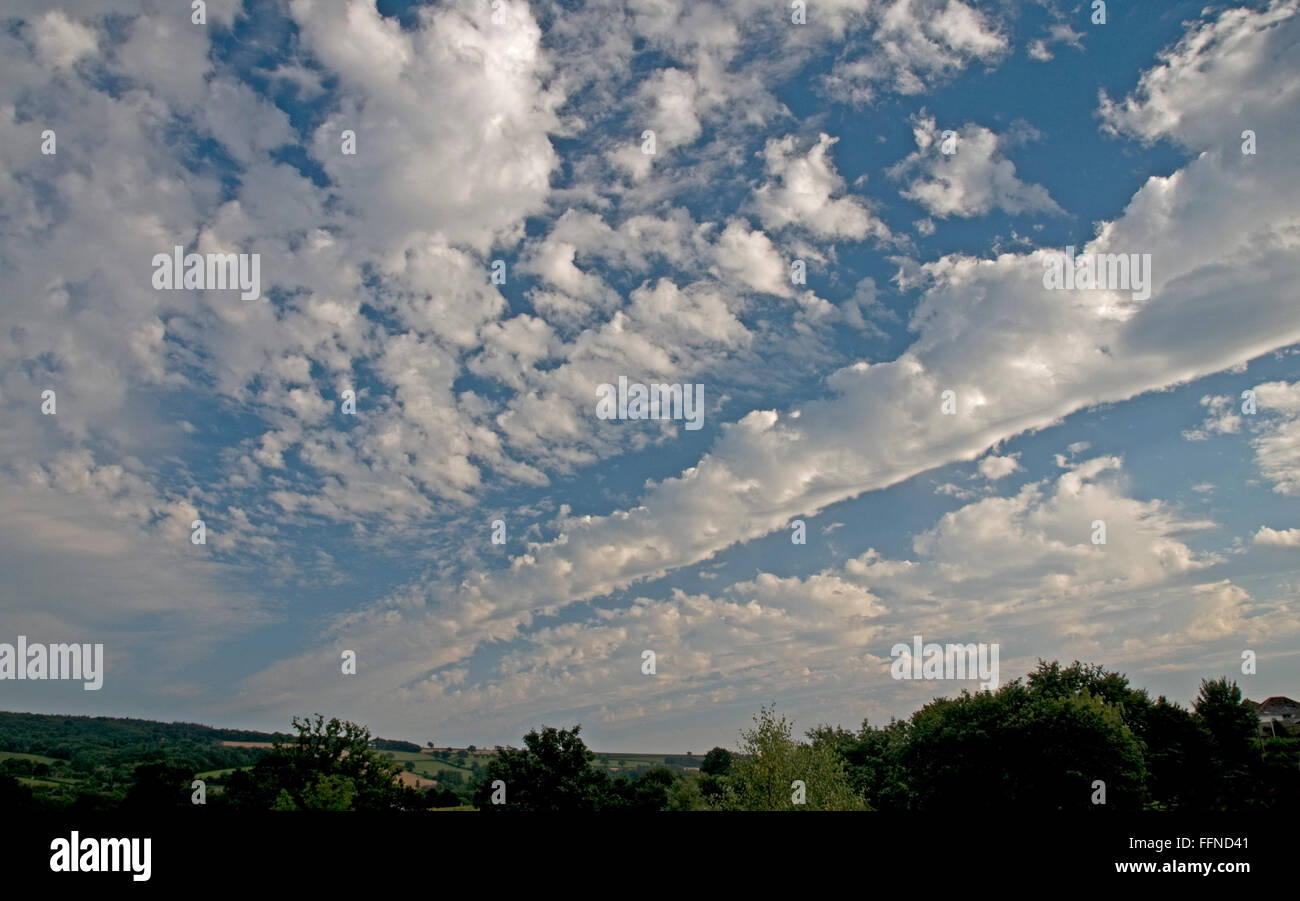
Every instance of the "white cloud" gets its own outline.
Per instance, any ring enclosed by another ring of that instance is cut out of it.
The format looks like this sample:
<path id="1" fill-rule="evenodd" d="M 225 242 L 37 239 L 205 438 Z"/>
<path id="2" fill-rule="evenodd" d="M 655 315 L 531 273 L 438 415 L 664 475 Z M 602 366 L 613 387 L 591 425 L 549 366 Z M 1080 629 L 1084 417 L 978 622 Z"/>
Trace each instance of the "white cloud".
<path id="1" fill-rule="evenodd" d="M 64 68 L 71 66 L 78 60 L 96 51 L 98 42 L 94 30 L 70 19 L 61 10 L 54 10 L 42 17 L 35 25 L 34 36 L 40 56 L 55 67 Z"/>
<path id="2" fill-rule="evenodd" d="M 1242 423 L 1241 417 L 1237 412 L 1234 399 L 1226 396 L 1208 396 L 1201 397 L 1200 404 L 1208 409 L 1208 414 L 1201 427 L 1197 429 L 1184 431 L 1182 435 L 1186 440 L 1195 441 L 1207 440 L 1212 434 L 1234 434 L 1238 432 Z"/>
<path id="3" fill-rule="evenodd" d="M 1005 477 L 1020 469 L 1018 459 L 1019 453 L 1005 456 L 990 455 L 981 460 L 978 467 L 980 474 L 990 481 L 995 481 Z"/>
<path id="4" fill-rule="evenodd" d="M 828 156 L 829 149 L 839 140 L 822 132 L 817 142 L 804 153 L 799 152 L 794 135 L 768 141 L 763 153 L 767 180 L 756 190 L 754 202 L 764 225 L 774 230 L 793 225 L 808 229 L 818 237 L 827 239 L 842 238 L 861 240 L 871 235 L 886 238 L 890 235 L 887 227 L 875 217 L 860 199 L 844 195 L 845 185 Z"/>
<path id="5" fill-rule="evenodd" d="M 525 3 L 502 0 L 507 22 L 497 26 L 470 0 L 421 9 L 422 28 L 403 31 L 395 19 L 381 17 L 373 5 L 291 0 L 290 9 L 309 49 L 340 80 L 341 104 L 316 131 L 312 153 L 330 176 L 355 235 L 377 253 L 397 257 L 420 235 L 485 252 L 495 242 L 522 233 L 522 218 L 539 210 L 548 193 L 551 173 L 559 162 L 548 135 L 560 126 L 554 111 L 561 98 L 548 87 L 550 65 L 540 46 L 541 32 Z M 341 132 L 355 130 L 359 146 L 355 157 L 341 154 Z"/>
<path id="6" fill-rule="evenodd" d="M 674 68 L 657 70 L 643 86 L 641 91 L 642 97 L 652 109 L 649 119 L 649 125 L 656 133 L 657 149 L 668 150 L 681 145 L 694 142 L 703 131 L 696 109 L 698 88 L 690 74 Z"/>
<path id="7" fill-rule="evenodd" d="M 1032 40 L 1027 46 L 1028 55 L 1036 61 L 1045 62 L 1052 60 L 1055 56 L 1050 48 L 1052 44 L 1060 43 L 1078 50 L 1083 51 L 1082 41 L 1083 33 L 1075 30 L 1066 22 L 1058 22 L 1049 27 L 1047 35 Z"/>
<path id="8" fill-rule="evenodd" d="M 1255 386 L 1259 419 L 1259 434 L 1252 441 L 1256 463 L 1260 472 L 1272 485 L 1275 492 L 1288 496 L 1300 495 L 1300 383 L 1272 382 Z"/>
<path id="9" fill-rule="evenodd" d="M 718 267 L 727 277 L 737 280 L 752 289 L 780 296 L 789 296 L 793 293 L 789 263 L 778 254 L 770 239 L 762 231 L 750 230 L 741 220 L 731 220 L 719 238 L 714 250 Z"/>
<path id="10" fill-rule="evenodd" d="M 1254 543 L 1258 545 L 1281 547 L 1300 547 L 1300 528 L 1276 530 L 1266 526 L 1261 526 L 1254 536 Z"/>
<path id="11" fill-rule="evenodd" d="M 980 11 L 958 0 L 894 0 L 868 6 L 865 12 L 874 26 L 862 31 L 863 38 L 850 44 L 852 49 L 826 79 L 827 90 L 837 99 L 857 104 L 871 103 L 882 88 L 906 95 L 922 93 L 940 80 L 959 72 L 974 62 L 992 63 L 1005 53 L 1008 45 L 1006 37 Z"/>
<path id="12" fill-rule="evenodd" d="M 1213 147 L 1221 151 L 1239 148 L 1241 123 L 1272 121 L 1270 133 L 1280 140 L 1295 134 L 1296 116 L 1284 114 L 1276 123 L 1265 115 L 1267 111 L 1295 110 L 1300 83 L 1282 76 L 1273 53 L 1260 51 L 1281 41 L 1295 30 L 1295 17 L 1300 7 L 1295 0 L 1273 0 L 1263 9 L 1240 8 L 1223 10 L 1218 16 L 1193 26 L 1177 45 L 1161 54 L 1161 64 L 1144 71 L 1136 91 L 1121 101 L 1112 101 L 1103 90 L 1100 96 L 1104 126 L 1113 132 L 1137 135 L 1147 142 L 1167 137 L 1195 149 Z"/>
<path id="13" fill-rule="evenodd" d="M 1061 213 L 1061 209 L 1042 186 L 1025 183 L 1016 177 L 1015 165 L 1001 154 L 1007 141 L 985 127 L 967 123 L 958 132 L 955 154 L 941 153 L 942 136 L 933 118 L 919 117 L 913 121 L 913 130 L 918 149 L 889 170 L 891 177 L 911 177 L 902 195 L 919 203 L 933 216 L 944 218 L 951 216 L 968 217 L 986 214 L 995 208 L 1014 215 L 1031 212 Z"/>
<path id="14" fill-rule="evenodd" d="M 1248 422 L 1254 436 L 1251 440 L 1257 468 L 1278 494 L 1287 495 L 1300 494 L 1300 407 L 1300 382 L 1292 383 L 1277 381 L 1254 386 L 1256 413 L 1243 416 L 1238 405 L 1245 402 L 1227 395 L 1208 395 L 1201 398 L 1201 405 L 1207 408 L 1208 414 L 1201 427 L 1181 433 L 1186 440 L 1201 441 L 1217 434 L 1238 434 Z"/>

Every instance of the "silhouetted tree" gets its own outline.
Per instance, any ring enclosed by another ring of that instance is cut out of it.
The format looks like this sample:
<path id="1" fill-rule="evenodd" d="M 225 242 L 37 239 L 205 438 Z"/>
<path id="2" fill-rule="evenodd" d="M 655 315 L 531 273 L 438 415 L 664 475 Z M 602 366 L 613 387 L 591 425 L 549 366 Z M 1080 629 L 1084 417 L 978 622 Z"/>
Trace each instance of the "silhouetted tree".
<path id="1" fill-rule="evenodd" d="M 192 807 L 190 785 L 193 780 L 193 773 L 187 769 L 160 762 L 139 764 L 133 772 L 133 781 L 126 794 L 123 806 L 130 810 L 160 810 Z"/>
<path id="2" fill-rule="evenodd" d="M 733 761 L 733 754 L 727 749 L 716 746 L 705 755 L 700 768 L 702 773 L 715 776 L 724 776 L 729 774 Z"/>
<path id="3" fill-rule="evenodd" d="M 592 766 L 593 756 L 579 736 L 580 724 L 570 730 L 545 727 L 540 731 L 533 730 L 524 736 L 525 749 L 498 748 L 496 756 L 488 763 L 484 776 L 478 783 L 474 796 L 474 806 L 485 811 L 511 810 L 516 811 L 553 812 L 609 809 L 625 806 L 625 799 L 616 792 L 608 774 Z M 492 782 L 502 780 L 506 787 L 506 805 L 491 804 Z"/>
<path id="4" fill-rule="evenodd" d="M 263 755 L 246 778 L 232 778 L 226 786 L 233 806 L 293 810 L 394 810 L 423 808 L 424 798 L 419 792 L 399 786 L 395 780 L 401 769 L 398 764 L 370 749 L 370 733 L 364 726 L 332 718 L 327 723 L 319 713 L 314 719 L 294 717 L 292 722 L 297 734 L 290 742 L 278 736 L 274 747 Z"/>

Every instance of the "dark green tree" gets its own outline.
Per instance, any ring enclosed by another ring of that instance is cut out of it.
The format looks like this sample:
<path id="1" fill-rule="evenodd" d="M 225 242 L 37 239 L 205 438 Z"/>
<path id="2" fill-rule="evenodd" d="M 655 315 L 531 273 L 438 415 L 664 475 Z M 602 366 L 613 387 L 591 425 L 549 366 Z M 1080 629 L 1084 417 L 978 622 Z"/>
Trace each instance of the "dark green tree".
<path id="1" fill-rule="evenodd" d="M 1235 682 L 1223 677 L 1216 680 L 1203 680 L 1194 707 L 1195 714 L 1206 726 L 1214 743 L 1216 751 L 1224 762 L 1238 763 L 1251 753 L 1251 744 L 1258 730 L 1258 719 L 1251 705 L 1243 699 L 1241 691 Z"/>
<path id="2" fill-rule="evenodd" d="M 128 810 L 157 811 L 192 807 L 190 785 L 194 778 L 191 770 L 161 762 L 141 764 L 135 767 L 132 782 L 126 794 L 123 806 Z"/>
<path id="3" fill-rule="evenodd" d="M 1222 677 L 1215 680 L 1203 680 L 1193 708 L 1197 718 L 1204 726 L 1210 737 L 1210 755 L 1215 777 L 1211 785 L 1214 797 L 1212 803 L 1216 810 L 1240 810 L 1249 808 L 1260 789 L 1251 773 L 1260 769 L 1263 742 L 1258 738 L 1258 718 L 1249 702 L 1243 699 L 1241 691 L 1235 682 Z"/>
<path id="4" fill-rule="evenodd" d="M 671 793 L 678 778 L 674 772 L 665 767 L 655 767 L 647 769 L 632 780 L 618 780 L 615 784 L 615 791 L 622 799 L 621 808 L 643 812 L 658 811 L 667 809 Z"/>
<path id="5" fill-rule="evenodd" d="M 425 805 L 431 808 L 444 808 L 460 806 L 462 802 L 458 794 L 450 788 L 442 787 L 429 788 L 425 793 Z"/>
<path id="6" fill-rule="evenodd" d="M 300 810 L 393 810 L 422 808 L 424 799 L 420 793 L 400 787 L 395 780 L 401 768 L 394 762 L 371 749 L 369 730 L 360 725 L 332 718 L 328 722 L 318 713 L 314 719 L 293 717 L 292 722 L 297 735 L 290 740 L 277 736 L 274 746 L 264 754 L 245 778 L 233 773 L 227 789 L 233 806 L 260 809 Z"/>
<path id="7" fill-rule="evenodd" d="M 1148 807 L 1159 810 L 1209 810 L 1213 804 L 1214 786 L 1217 780 L 1212 761 L 1212 739 L 1203 722 L 1189 711 L 1161 696 L 1157 701 L 1138 710 L 1134 704 L 1129 705 L 1135 729 L 1143 743 L 1147 773 Z"/>
<path id="8" fill-rule="evenodd" d="M 474 806 L 484 811 L 566 812 L 617 808 L 626 806 L 626 799 L 619 794 L 608 774 L 592 765 L 594 754 L 588 750 L 579 735 L 581 726 L 576 724 L 572 730 L 544 727 L 541 731 L 533 730 L 524 736 L 524 749 L 498 748 L 477 785 L 474 795 Z M 492 804 L 493 781 L 504 781 L 506 804 Z"/>
<path id="9" fill-rule="evenodd" d="M 725 776 L 730 773 L 734 755 L 728 749 L 716 746 L 705 755 L 700 768 L 702 773 L 713 776 Z"/>
<path id="10" fill-rule="evenodd" d="M 35 810 L 38 806 L 30 789 L 13 776 L 5 774 L 0 774 L 0 810 L 8 812 L 26 812 Z"/>
<path id="11" fill-rule="evenodd" d="M 1145 772 L 1141 742 L 1124 721 L 1122 708 L 1089 691 L 1096 679 L 1057 679 L 1049 677 L 1024 684 L 1018 679 L 994 692 L 964 693 L 956 698 L 935 700 L 914 714 L 900 761 L 906 769 L 911 806 L 927 811 L 954 804 L 978 806 L 983 809 L 1056 810 L 1092 810 L 1093 782 L 1100 780 L 1106 784 L 1106 809 L 1142 809 Z"/>

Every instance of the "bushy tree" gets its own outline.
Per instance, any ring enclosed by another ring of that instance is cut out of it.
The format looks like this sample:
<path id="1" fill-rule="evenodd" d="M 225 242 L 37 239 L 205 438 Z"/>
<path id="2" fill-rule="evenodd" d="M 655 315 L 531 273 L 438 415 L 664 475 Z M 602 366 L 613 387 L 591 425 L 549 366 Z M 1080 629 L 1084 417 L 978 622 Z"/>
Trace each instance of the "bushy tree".
<path id="1" fill-rule="evenodd" d="M 722 793 L 714 803 L 718 808 L 739 810 L 866 810 L 865 801 L 854 792 L 844 768 L 844 761 L 829 743 L 806 744 L 793 739 L 791 723 L 783 716 L 777 718 L 774 708 L 764 707 L 754 716 L 754 728 L 741 731 L 741 745 Z M 796 803 L 796 782 L 803 782 L 804 803 Z"/>
<path id="2" fill-rule="evenodd" d="M 700 768 L 702 773 L 714 776 L 725 776 L 729 774 L 733 763 L 734 754 L 725 748 L 715 746 L 705 756 Z"/>
<path id="3" fill-rule="evenodd" d="M 884 728 L 874 729 L 865 718 L 857 734 L 840 727 L 820 726 L 807 733 L 814 744 L 828 743 L 845 762 L 845 771 L 854 790 L 865 799 L 872 809 L 904 810 L 912 806 L 909 775 L 903 760 L 911 728 L 909 721 L 892 721 Z"/>
<path id="4" fill-rule="evenodd" d="M 524 736 L 524 749 L 498 748 L 475 790 L 474 805 L 483 811 L 500 811 L 561 812 L 605 809 L 622 806 L 624 800 L 616 794 L 610 775 L 592 766 L 594 754 L 588 750 L 580 737 L 580 724 L 570 730 L 545 727 L 540 731 L 534 729 Z M 506 805 L 491 804 L 492 782 L 502 780 L 506 787 Z"/>
<path id="5" fill-rule="evenodd" d="M 461 805 L 461 800 L 457 793 L 449 788 L 443 787 L 432 787 L 425 792 L 426 806 L 432 808 L 441 808 L 456 807 Z"/>
<path id="6" fill-rule="evenodd" d="M 249 773 L 232 775 L 227 788 L 232 806 L 259 809 L 298 810 L 394 810 L 423 808 L 423 797 L 418 792 L 403 788 L 395 782 L 401 767 L 370 748 L 370 731 L 361 725 L 332 718 L 328 722 L 318 713 L 314 718 L 292 718 L 297 735 L 290 740 L 278 735 L 274 747 L 264 754 Z"/>
<path id="7" fill-rule="evenodd" d="M 38 805 L 34 798 L 32 791 L 15 777 L 7 774 L 0 774 L 0 809 L 9 812 L 28 812 L 36 809 Z"/>
<path id="8" fill-rule="evenodd" d="M 1147 795 L 1149 808 L 1161 810 L 1204 810 L 1213 807 L 1214 788 L 1217 778 L 1212 759 L 1212 740 L 1209 732 L 1201 721 L 1189 711 L 1162 696 L 1146 707 L 1134 711 L 1134 729 L 1142 740 L 1147 773 Z"/>
<path id="9" fill-rule="evenodd" d="M 1239 686 L 1225 677 L 1214 680 L 1203 680 L 1193 708 L 1196 716 L 1210 736 L 1210 754 L 1216 778 L 1213 782 L 1213 808 L 1220 810 L 1238 810 L 1252 806 L 1253 797 L 1260 789 L 1254 774 L 1262 769 L 1262 742 L 1258 737 L 1258 718 L 1252 706 L 1243 698 Z"/>
<path id="10" fill-rule="evenodd" d="M 135 767 L 132 782 L 126 794 L 123 806 L 129 810 L 161 810 L 191 807 L 190 797 L 191 793 L 190 785 L 193 780 L 193 774 L 190 770 L 161 762 L 141 764 Z"/>
<path id="11" fill-rule="evenodd" d="M 1120 704 L 1106 702 L 1104 695 L 1117 689 L 1113 681 L 1097 678 L 1098 674 L 1072 669 L 1064 679 L 1052 664 L 1022 685 L 1019 679 L 993 692 L 965 693 L 954 699 L 936 699 L 914 714 L 901 760 L 908 774 L 911 807 L 934 810 L 952 804 L 977 805 L 983 809 L 1093 810 L 1093 782 L 1105 782 L 1107 808 L 1142 809 L 1145 772 L 1141 742 L 1125 722 Z"/>
<path id="12" fill-rule="evenodd" d="M 710 809 L 710 804 L 700 789 L 706 780 L 717 778 L 702 774 L 687 774 L 676 779 L 668 790 L 666 809 L 673 811 L 697 811 Z"/>
<path id="13" fill-rule="evenodd" d="M 620 797 L 622 802 L 619 806 L 625 809 L 646 812 L 663 810 L 669 808 L 669 797 L 678 779 L 677 775 L 666 767 L 654 767 L 646 770 L 632 780 L 614 780 L 614 791 Z"/>
<path id="14" fill-rule="evenodd" d="M 1195 714 L 1203 722 L 1210 734 L 1217 754 L 1222 762 L 1236 765 L 1250 754 L 1250 745 L 1258 729 L 1258 718 L 1250 704 L 1243 699 L 1241 691 L 1235 682 L 1224 677 L 1216 680 L 1203 680 L 1194 707 Z"/>

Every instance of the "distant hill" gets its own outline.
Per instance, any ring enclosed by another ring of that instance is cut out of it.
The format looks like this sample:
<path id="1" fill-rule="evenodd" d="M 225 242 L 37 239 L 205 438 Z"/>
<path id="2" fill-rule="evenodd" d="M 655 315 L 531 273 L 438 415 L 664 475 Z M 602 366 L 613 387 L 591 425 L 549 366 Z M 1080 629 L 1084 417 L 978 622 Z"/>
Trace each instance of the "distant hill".
<path id="1" fill-rule="evenodd" d="M 246 765 L 283 733 L 223 728 L 188 722 L 162 722 L 144 719 L 43 714 L 0 711 L 0 752 L 35 755 L 71 761 L 79 756 L 88 767 L 91 759 L 106 765 L 146 760 L 167 759 L 202 771 Z M 613 773 L 631 774 L 662 765 L 679 772 L 696 770 L 702 758 L 684 755 L 596 752 L 594 764 Z M 470 760 L 482 760 L 496 753 L 490 749 L 423 748 L 410 741 L 376 738 L 371 741 L 376 750 L 449 759 L 463 750 Z"/>
<path id="2" fill-rule="evenodd" d="M 283 733 L 269 733 L 253 730 L 220 728 L 189 722 L 162 722 L 144 719 L 25 713 L 0 711 L 0 751 L 17 752 L 69 759 L 79 752 L 91 750 L 117 750 L 139 746 L 176 748 L 213 745 L 231 747 L 268 747 L 279 736 L 288 737 Z M 420 746 L 408 741 L 374 738 L 371 745 L 382 750 L 420 751 Z"/>
<path id="3" fill-rule="evenodd" d="M 198 746 L 218 746 L 223 741 L 273 741 L 275 734 L 249 730 L 221 729 L 195 723 L 166 723 L 141 719 L 0 712 L 0 750 L 36 754 L 71 760 L 79 753 L 94 751 L 119 751 L 133 747 L 147 747 L 180 749 Z"/>
<path id="4" fill-rule="evenodd" d="M 232 772 L 252 766 L 282 733 L 220 728 L 189 722 L 162 722 L 133 718 L 77 716 L 0 711 L 0 781 L 13 778 L 33 792 L 39 803 L 66 807 L 75 803 L 87 811 L 109 809 L 121 801 L 139 765 L 163 763 L 189 771 L 206 780 L 215 792 Z M 415 743 L 377 738 L 372 744 L 385 753 L 421 751 Z"/>

